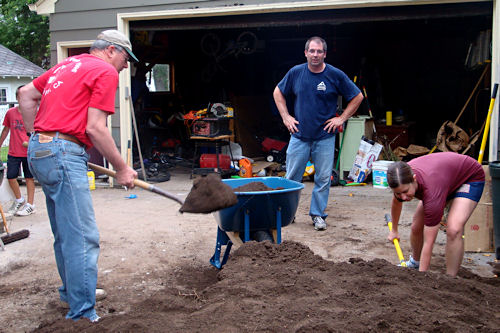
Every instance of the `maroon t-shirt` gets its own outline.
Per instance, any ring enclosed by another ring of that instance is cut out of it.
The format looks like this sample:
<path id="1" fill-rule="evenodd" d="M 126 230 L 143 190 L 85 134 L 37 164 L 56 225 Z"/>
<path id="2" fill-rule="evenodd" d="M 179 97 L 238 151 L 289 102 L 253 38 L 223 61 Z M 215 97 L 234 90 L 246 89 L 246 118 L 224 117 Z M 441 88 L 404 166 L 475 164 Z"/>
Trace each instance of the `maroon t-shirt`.
<path id="1" fill-rule="evenodd" d="M 475 160 L 468 156 L 450 152 L 444 152 L 426 155 L 412 160 L 408 163 L 416 176 L 416 180 L 418 184 L 418 189 L 414 196 L 422 201 L 424 207 L 425 225 L 430 226 L 437 225 L 441 220 L 446 203 L 448 197 L 452 194 L 464 183 L 479 182 L 484 182 L 485 176 L 482 166 Z"/>

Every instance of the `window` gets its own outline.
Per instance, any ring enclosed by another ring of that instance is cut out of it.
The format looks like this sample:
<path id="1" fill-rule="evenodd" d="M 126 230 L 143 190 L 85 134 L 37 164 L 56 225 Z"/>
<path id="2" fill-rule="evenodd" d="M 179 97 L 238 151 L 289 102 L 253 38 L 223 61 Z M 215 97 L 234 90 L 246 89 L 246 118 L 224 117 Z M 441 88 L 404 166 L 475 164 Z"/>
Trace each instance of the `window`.
<path id="1" fill-rule="evenodd" d="M 5 88 L 0 88 L 0 102 L 7 102 L 7 89 Z"/>
<path id="2" fill-rule="evenodd" d="M 169 64 L 155 64 L 152 68 L 146 75 L 146 84 L 150 92 L 174 92 L 173 72 L 173 67 Z M 145 64 L 148 66 L 150 64 Z"/>

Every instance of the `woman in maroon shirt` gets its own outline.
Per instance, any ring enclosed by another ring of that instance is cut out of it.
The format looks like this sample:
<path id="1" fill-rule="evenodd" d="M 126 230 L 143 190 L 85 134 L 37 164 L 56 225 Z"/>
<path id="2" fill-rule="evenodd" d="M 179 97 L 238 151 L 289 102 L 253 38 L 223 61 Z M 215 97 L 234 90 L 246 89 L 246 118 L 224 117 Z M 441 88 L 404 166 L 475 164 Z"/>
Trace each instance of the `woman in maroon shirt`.
<path id="1" fill-rule="evenodd" d="M 388 183 L 394 194 L 391 209 L 393 227 L 388 236 L 388 240 L 399 239 L 398 224 L 403 202 L 416 198 L 420 200 L 413 218 L 410 240 L 413 254 L 406 263 L 407 267 L 415 268 L 425 272 L 429 269 L 433 246 L 439 230 L 439 225 L 447 202 L 451 201 L 447 221 L 446 265 L 448 275 L 456 276 L 463 260 L 464 246 L 462 237 L 465 225 L 478 203 L 483 192 L 485 176 L 481 165 L 471 157 L 450 152 L 427 155 L 414 159 L 407 163 L 403 162 L 395 162 L 388 168 L 387 177 Z"/>

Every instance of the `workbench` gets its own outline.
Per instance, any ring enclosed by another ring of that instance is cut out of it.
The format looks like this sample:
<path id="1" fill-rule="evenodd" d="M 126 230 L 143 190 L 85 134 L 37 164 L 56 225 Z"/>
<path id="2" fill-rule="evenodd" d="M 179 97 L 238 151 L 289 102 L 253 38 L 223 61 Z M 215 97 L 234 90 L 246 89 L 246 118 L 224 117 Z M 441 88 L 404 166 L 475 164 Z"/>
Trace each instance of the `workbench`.
<path id="1" fill-rule="evenodd" d="M 221 147 L 225 146 L 229 147 L 230 160 L 233 161 L 233 157 L 232 152 L 230 146 L 230 141 L 234 139 L 234 135 L 221 135 L 216 137 L 194 136 L 190 136 L 190 140 L 194 140 L 194 152 L 193 156 L 191 178 L 196 174 L 203 175 L 210 173 L 219 173 L 222 177 L 232 170 L 224 170 L 220 167 L 220 163 L 219 156 L 221 153 Z M 215 148 L 215 152 L 217 161 L 217 168 L 195 168 L 195 165 L 197 157 L 197 152 L 200 147 L 206 147 Z"/>
<path id="2" fill-rule="evenodd" d="M 385 137 L 386 143 L 391 143 L 390 146 L 393 150 L 400 146 L 406 149 L 410 144 L 415 142 L 415 137 L 416 133 L 415 128 L 416 127 L 414 122 L 407 122 L 400 124 L 394 124 L 390 126 L 383 124 L 376 124 L 376 129 L 377 137 L 381 139 Z"/>

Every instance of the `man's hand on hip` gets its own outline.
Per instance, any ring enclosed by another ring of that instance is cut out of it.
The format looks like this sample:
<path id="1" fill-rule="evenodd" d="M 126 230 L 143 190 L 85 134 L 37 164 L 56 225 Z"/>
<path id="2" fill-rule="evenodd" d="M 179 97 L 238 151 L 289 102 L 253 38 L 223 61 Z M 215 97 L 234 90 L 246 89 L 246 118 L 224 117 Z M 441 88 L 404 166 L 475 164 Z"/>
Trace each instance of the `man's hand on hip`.
<path id="1" fill-rule="evenodd" d="M 325 123 L 326 127 L 325 125 L 324 130 L 328 132 L 329 133 L 333 133 L 339 128 L 341 128 L 344 122 L 340 117 L 335 117 L 328 119 Z"/>
<path id="2" fill-rule="evenodd" d="M 283 118 L 283 122 L 287 129 L 290 133 L 294 133 L 298 132 L 298 129 L 296 125 L 300 124 L 299 123 L 295 118 L 289 115 Z"/>

